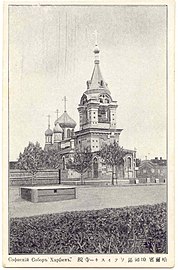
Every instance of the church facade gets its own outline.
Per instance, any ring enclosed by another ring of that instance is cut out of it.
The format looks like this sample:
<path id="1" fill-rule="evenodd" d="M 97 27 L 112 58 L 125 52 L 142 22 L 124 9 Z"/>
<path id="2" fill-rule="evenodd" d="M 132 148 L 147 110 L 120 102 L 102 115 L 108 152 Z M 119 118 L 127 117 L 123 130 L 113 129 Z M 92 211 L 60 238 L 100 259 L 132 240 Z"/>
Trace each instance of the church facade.
<path id="1" fill-rule="evenodd" d="M 55 148 L 58 149 L 63 157 L 63 170 L 66 170 L 65 164 L 68 157 L 70 157 L 76 148 L 81 150 L 89 146 L 93 154 L 92 169 L 88 171 L 85 177 L 89 179 L 111 179 L 111 170 L 101 159 L 98 154 L 98 152 L 101 148 L 103 144 L 110 143 L 116 141 L 119 145 L 119 140 L 122 130 L 117 127 L 116 111 L 118 107 L 117 101 L 113 100 L 110 90 L 101 73 L 99 55 L 100 51 L 97 44 L 95 45 L 94 52 L 94 68 L 92 74 L 91 79 L 87 81 L 87 87 L 81 98 L 78 106 L 79 118 L 79 130 L 75 132 L 76 123 L 68 114 L 65 107 L 63 114 L 55 120 L 53 131 L 50 128 L 50 123 L 48 123 L 48 128 L 45 133 L 45 149 Z M 117 168 L 117 175 L 119 179 L 135 178 L 136 154 L 136 150 L 126 150 L 126 154 L 124 157 L 124 164 Z M 67 179 L 77 178 L 76 173 L 69 170 L 67 170 Z"/>

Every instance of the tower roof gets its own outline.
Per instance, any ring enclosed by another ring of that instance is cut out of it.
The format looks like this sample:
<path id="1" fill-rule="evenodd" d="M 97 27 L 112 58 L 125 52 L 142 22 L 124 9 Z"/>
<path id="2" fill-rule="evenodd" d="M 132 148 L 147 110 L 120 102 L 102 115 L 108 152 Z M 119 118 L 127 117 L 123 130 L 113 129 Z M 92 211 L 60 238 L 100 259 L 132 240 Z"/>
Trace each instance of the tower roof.
<path id="1" fill-rule="evenodd" d="M 66 111 L 55 121 L 55 126 L 58 122 L 61 128 L 63 128 L 67 127 L 71 128 L 75 128 L 76 124 L 76 122 L 70 117 Z"/>
<path id="2" fill-rule="evenodd" d="M 103 88 L 107 90 L 108 90 L 107 85 L 104 80 L 102 75 L 101 72 L 99 64 L 95 64 L 91 78 L 90 88 L 88 89 L 103 89 Z"/>
<path id="3" fill-rule="evenodd" d="M 84 92 L 87 94 L 97 93 L 101 93 L 105 92 L 109 94 L 110 94 L 107 83 L 105 82 L 100 69 L 99 62 L 99 53 L 100 51 L 97 44 L 96 43 L 94 50 L 95 59 L 94 62 L 94 68 L 92 73 L 91 80 L 87 81 L 87 90 Z"/>
<path id="4" fill-rule="evenodd" d="M 50 135 L 50 137 L 53 133 L 53 131 L 49 128 L 45 131 L 45 135 L 48 136 Z"/>
<path id="5" fill-rule="evenodd" d="M 57 122 L 53 130 L 54 133 L 62 133 L 63 131 L 58 122 Z"/>
<path id="6" fill-rule="evenodd" d="M 53 135 L 53 132 L 50 128 L 50 115 L 46 116 L 48 117 L 48 128 L 45 132 L 46 137 L 47 136 L 49 136 Z"/>

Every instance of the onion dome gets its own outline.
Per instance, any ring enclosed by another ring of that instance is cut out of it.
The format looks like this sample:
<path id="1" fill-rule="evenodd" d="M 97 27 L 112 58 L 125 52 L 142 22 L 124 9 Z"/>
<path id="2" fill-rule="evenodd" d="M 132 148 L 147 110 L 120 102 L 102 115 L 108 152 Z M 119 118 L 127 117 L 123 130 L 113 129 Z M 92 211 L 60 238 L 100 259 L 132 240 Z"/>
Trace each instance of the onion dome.
<path id="1" fill-rule="evenodd" d="M 45 135 L 48 136 L 52 136 L 53 135 L 53 131 L 49 128 L 45 131 Z"/>
<path id="2" fill-rule="evenodd" d="M 57 122 L 53 130 L 54 133 L 62 133 L 63 131 L 58 122 Z"/>
<path id="3" fill-rule="evenodd" d="M 58 122 L 61 128 L 75 128 L 76 124 L 76 122 L 68 115 L 66 111 L 55 121 L 55 126 Z"/>
<path id="4" fill-rule="evenodd" d="M 50 128 L 50 115 L 48 115 L 48 128 L 45 132 L 45 136 L 52 136 L 53 134 L 53 132 Z"/>

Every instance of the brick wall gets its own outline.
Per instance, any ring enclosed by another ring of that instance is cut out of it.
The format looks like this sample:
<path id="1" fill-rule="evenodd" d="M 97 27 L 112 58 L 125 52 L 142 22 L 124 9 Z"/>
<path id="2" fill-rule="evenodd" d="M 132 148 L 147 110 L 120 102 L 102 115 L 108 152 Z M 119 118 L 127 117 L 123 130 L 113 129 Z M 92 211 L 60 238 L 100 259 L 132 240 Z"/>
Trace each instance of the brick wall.
<path id="1" fill-rule="evenodd" d="M 155 183 L 156 179 L 159 179 L 160 184 L 161 183 L 165 183 L 167 179 L 167 166 L 166 166 L 155 164 L 149 161 L 145 161 L 143 162 L 142 162 L 138 169 L 137 174 L 137 178 L 140 179 L 140 182 L 144 182 L 149 178 L 151 183 Z"/>

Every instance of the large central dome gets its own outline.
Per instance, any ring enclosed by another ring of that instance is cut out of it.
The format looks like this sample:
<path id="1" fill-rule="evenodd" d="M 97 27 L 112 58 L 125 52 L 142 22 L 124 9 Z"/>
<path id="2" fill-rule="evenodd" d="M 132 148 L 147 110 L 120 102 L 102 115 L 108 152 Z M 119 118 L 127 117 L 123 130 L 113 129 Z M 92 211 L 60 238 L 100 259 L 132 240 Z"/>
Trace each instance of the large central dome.
<path id="1" fill-rule="evenodd" d="M 68 115 L 66 111 L 55 121 L 55 126 L 58 122 L 62 129 L 63 128 L 75 128 L 76 124 L 76 122 Z"/>

